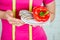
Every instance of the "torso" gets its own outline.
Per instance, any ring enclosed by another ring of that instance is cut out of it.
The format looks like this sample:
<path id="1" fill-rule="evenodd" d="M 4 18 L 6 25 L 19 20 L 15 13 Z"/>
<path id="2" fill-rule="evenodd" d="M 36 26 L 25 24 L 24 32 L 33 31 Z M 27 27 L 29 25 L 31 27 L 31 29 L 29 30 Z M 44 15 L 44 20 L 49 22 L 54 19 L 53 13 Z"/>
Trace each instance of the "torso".
<path id="1" fill-rule="evenodd" d="M 28 24 L 25 24 L 19 27 L 16 27 L 16 40 L 29 40 L 29 28 L 28 30 L 29 26 Z M 2 29 L 3 27 L 2 32 L 2 40 L 12 40 L 12 25 L 7 22 L 9 21 L 2 19 Z M 34 28 L 34 26 L 32 32 L 33 30 L 33 40 L 46 40 L 46 36 L 43 29 L 40 27 L 38 27 Z M 23 10 L 24 9 L 28 10 L 29 8 L 29 0 L 17 0 L 16 2 L 16 6 L 17 16 L 18 18 L 18 14 L 19 10 Z M 12 0 L 0 0 L 0 10 L 12 10 Z M 38 6 L 40 6 L 43 2 L 43 0 L 33 0 L 33 6 L 32 4 L 33 7 Z"/>
<path id="2" fill-rule="evenodd" d="M 17 0 L 16 3 L 16 8 L 17 10 L 28 9 L 29 4 L 29 0 Z M 11 9 L 12 11 L 12 0 L 0 0 L 0 9 L 3 10 L 7 10 Z M 36 6 L 38 6 L 42 4 L 43 2 L 43 0 L 33 0 L 33 7 Z"/>

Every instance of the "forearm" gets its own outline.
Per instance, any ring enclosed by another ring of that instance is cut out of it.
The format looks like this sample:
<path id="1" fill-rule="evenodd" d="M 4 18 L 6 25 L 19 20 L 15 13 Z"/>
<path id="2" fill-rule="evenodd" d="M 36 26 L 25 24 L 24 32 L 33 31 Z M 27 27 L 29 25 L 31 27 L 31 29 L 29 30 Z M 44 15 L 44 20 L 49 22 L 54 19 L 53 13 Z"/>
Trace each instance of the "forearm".
<path id="1" fill-rule="evenodd" d="M 5 11 L 0 11 L 0 19 L 5 19 Z"/>
<path id="2" fill-rule="evenodd" d="M 55 13 L 51 14 L 50 13 L 50 17 L 51 23 L 55 18 Z"/>

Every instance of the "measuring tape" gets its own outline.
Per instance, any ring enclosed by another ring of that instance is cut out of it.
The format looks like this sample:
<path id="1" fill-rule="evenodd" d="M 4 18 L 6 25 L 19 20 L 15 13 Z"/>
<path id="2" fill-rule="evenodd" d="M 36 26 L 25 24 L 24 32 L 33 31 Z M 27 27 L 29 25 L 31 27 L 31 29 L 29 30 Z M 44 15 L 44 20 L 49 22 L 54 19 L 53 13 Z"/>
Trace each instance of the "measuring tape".
<path id="1" fill-rule="evenodd" d="M 32 25 L 29 25 L 29 40 L 32 40 Z M 29 11 L 32 12 L 32 6 L 33 0 L 29 0 Z"/>
<path id="2" fill-rule="evenodd" d="M 13 4 L 12 7 L 13 5 L 12 9 L 14 13 L 13 14 L 15 18 L 16 14 L 15 16 L 16 10 L 16 0 L 12 0 Z M 15 26 L 16 25 L 12 24 L 12 40 L 15 40 Z M 32 27 L 33 26 L 29 25 L 29 40 L 32 40 Z M 29 10 L 31 13 L 32 9 L 32 4 L 33 0 L 29 0 Z"/>
<path id="3" fill-rule="evenodd" d="M 13 2 L 12 7 L 13 15 L 15 18 L 16 14 L 15 16 L 16 10 L 16 0 L 12 0 L 12 4 Z M 15 40 L 15 26 L 16 25 L 12 24 L 12 40 Z"/>

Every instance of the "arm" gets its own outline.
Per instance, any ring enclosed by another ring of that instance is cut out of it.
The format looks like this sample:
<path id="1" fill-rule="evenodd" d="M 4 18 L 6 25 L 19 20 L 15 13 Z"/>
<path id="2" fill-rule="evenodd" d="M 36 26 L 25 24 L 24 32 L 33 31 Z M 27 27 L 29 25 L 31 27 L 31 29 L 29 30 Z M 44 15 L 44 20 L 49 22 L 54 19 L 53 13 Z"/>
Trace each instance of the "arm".
<path id="1" fill-rule="evenodd" d="M 0 19 L 4 19 L 9 20 L 7 21 L 11 24 L 15 24 L 13 25 L 19 26 L 24 24 L 24 22 L 19 19 L 13 17 L 13 12 L 10 10 L 6 10 L 8 11 L 0 11 Z"/>
<path id="2" fill-rule="evenodd" d="M 0 11 L 0 19 L 5 19 L 5 15 L 4 17 L 5 14 L 5 11 Z"/>
<path id="3" fill-rule="evenodd" d="M 50 18 L 51 22 L 54 20 L 55 16 L 55 2 L 52 2 L 46 5 L 46 6 L 48 9 L 50 13 Z"/>
<path id="4" fill-rule="evenodd" d="M 50 18 L 51 22 L 54 20 L 55 16 L 55 0 L 43 0 L 44 4 L 48 9 L 50 13 Z"/>

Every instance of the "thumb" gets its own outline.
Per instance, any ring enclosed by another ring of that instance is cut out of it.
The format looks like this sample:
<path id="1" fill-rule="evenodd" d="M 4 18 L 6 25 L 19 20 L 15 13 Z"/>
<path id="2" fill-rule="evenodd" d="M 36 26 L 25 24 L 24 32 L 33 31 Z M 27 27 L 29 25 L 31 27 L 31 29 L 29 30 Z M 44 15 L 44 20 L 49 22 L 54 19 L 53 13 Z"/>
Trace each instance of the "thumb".
<path id="1" fill-rule="evenodd" d="M 9 16 L 13 17 L 13 12 L 10 10 L 8 10 L 6 11 Z"/>

